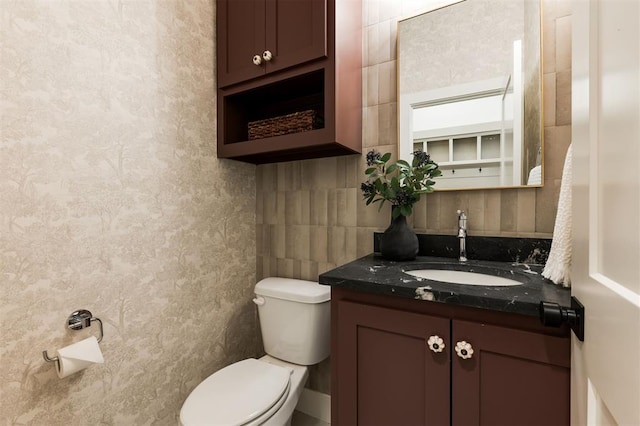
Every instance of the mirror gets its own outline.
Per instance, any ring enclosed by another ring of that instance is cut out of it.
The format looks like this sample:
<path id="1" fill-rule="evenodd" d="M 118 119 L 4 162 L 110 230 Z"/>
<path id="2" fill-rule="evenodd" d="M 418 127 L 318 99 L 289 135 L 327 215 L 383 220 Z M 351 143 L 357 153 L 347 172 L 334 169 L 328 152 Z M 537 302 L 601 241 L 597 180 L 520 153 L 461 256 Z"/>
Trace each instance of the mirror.
<path id="1" fill-rule="evenodd" d="M 398 21 L 398 93 L 399 157 L 411 162 L 411 152 L 425 150 L 440 166 L 443 175 L 437 178 L 436 190 L 531 186 L 541 186 L 543 182 L 542 99 L 541 74 L 541 9 L 539 0 L 466 0 Z"/>

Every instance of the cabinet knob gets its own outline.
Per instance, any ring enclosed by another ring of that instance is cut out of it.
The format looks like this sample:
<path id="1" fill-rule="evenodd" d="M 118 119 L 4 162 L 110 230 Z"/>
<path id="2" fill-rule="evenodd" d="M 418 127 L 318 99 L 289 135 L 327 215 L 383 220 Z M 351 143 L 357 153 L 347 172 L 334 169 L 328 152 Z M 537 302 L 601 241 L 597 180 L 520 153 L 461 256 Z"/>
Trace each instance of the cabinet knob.
<path id="1" fill-rule="evenodd" d="M 272 59 L 273 55 L 272 54 L 269 50 L 265 50 L 262 55 L 262 57 L 264 60 L 264 61 L 268 62 Z"/>
<path id="2" fill-rule="evenodd" d="M 427 345 L 428 345 L 430 350 L 436 353 L 443 352 L 445 346 L 444 342 L 442 338 L 436 335 L 433 335 L 428 338 Z"/>
<path id="3" fill-rule="evenodd" d="M 262 62 L 262 57 L 259 55 L 254 55 L 253 59 L 252 60 L 254 65 L 260 65 Z"/>
<path id="4" fill-rule="evenodd" d="M 467 359 L 471 358 L 474 352 L 472 347 L 471 344 L 465 341 L 460 341 L 456 343 L 455 350 L 458 356 L 463 359 Z"/>

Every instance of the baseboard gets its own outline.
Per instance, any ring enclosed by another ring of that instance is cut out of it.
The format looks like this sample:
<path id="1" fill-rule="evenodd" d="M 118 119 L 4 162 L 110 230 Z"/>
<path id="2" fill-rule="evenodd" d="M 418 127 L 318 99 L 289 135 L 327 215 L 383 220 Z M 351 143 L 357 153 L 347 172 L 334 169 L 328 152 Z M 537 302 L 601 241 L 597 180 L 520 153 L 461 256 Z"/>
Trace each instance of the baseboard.
<path id="1" fill-rule="evenodd" d="M 331 396 L 326 394 L 306 388 L 303 388 L 299 401 L 296 407 L 296 410 L 321 420 L 329 424 L 331 420 Z"/>

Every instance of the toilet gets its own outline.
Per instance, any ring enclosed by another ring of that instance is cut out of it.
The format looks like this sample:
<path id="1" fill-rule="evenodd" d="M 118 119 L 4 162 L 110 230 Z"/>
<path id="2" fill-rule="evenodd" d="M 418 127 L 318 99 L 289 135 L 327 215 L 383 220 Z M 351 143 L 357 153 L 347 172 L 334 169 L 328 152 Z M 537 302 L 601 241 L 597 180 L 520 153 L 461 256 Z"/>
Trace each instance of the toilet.
<path id="1" fill-rule="evenodd" d="M 241 425 L 245 426 L 264 425 L 282 426 L 288 425 L 308 376 L 308 366 L 317 364 L 329 356 L 330 348 L 330 287 L 321 285 L 316 282 L 294 279 L 270 277 L 256 283 L 254 303 L 257 305 L 264 347 L 266 355 L 259 359 L 250 358 L 232 364 L 214 373 L 197 386 L 186 399 L 180 412 L 181 426 Z"/>

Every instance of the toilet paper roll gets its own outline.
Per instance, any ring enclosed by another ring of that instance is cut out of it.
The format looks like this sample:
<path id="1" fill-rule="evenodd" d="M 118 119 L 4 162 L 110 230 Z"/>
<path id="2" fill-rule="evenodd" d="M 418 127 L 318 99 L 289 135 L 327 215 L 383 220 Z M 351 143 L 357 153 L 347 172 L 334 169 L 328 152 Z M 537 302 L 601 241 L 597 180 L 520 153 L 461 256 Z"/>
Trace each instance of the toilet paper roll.
<path id="1" fill-rule="evenodd" d="M 59 360 L 57 371 L 59 378 L 64 378 L 88 367 L 93 364 L 100 364 L 104 363 L 104 358 L 96 337 L 92 336 L 88 338 L 58 350 L 56 354 Z"/>

